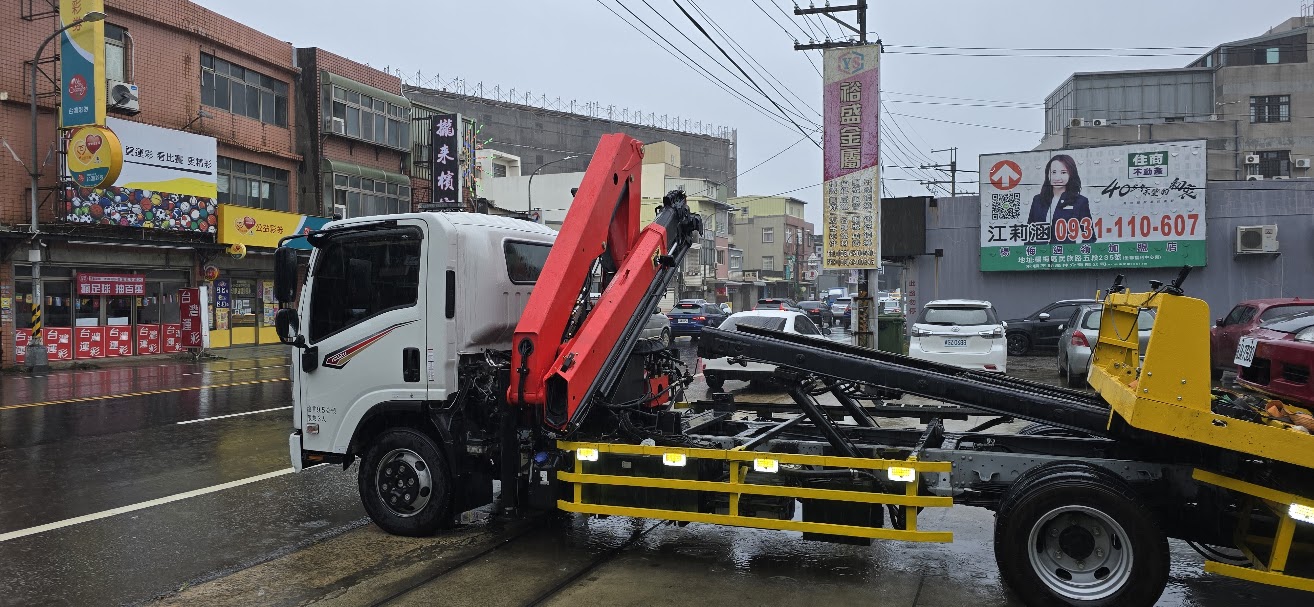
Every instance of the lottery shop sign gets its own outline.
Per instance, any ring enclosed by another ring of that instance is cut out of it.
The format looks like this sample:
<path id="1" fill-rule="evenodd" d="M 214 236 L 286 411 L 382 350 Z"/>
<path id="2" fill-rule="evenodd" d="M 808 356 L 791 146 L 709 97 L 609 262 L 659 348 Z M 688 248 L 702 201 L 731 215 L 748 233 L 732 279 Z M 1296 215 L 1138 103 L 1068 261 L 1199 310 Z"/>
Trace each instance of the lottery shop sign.
<path id="1" fill-rule="evenodd" d="M 981 269 L 985 271 L 1094 269 L 1205 266 L 1205 218 L 1206 149 L 1204 140 L 987 155 L 980 156 L 981 228 Z"/>
<path id="2" fill-rule="evenodd" d="M 78 273 L 75 277 L 79 296 L 109 295 L 114 296 L 143 296 L 145 292 L 145 275 L 133 274 Z"/>

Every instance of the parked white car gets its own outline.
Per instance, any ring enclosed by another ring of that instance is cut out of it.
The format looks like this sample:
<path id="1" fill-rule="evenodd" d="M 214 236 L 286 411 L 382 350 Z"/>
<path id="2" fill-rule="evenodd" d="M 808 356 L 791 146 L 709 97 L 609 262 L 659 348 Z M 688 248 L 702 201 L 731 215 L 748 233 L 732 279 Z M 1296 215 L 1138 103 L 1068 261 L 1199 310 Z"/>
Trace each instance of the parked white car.
<path id="1" fill-rule="evenodd" d="M 792 310 L 754 310 L 736 313 L 730 316 L 716 328 L 723 330 L 735 330 L 740 326 L 746 325 L 823 339 L 831 332 L 827 329 L 821 329 L 804 313 Z M 731 363 L 727 357 L 699 361 L 709 392 L 723 392 L 725 380 L 759 381 L 771 379 L 776 369 L 775 365 L 752 362 L 741 364 Z"/>
<path id="2" fill-rule="evenodd" d="M 962 368 L 1003 373 L 1007 371 L 1007 351 L 1004 325 L 989 301 L 956 299 L 932 301 L 926 304 L 918 315 L 910 330 L 909 357 L 957 366 Z"/>

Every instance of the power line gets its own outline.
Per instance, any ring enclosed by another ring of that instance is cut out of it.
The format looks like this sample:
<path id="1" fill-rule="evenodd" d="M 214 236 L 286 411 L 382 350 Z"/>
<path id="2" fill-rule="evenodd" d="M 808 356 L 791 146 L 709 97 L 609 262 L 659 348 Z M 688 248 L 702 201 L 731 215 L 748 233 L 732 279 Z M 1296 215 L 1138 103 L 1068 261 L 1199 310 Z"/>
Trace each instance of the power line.
<path id="1" fill-rule="evenodd" d="M 910 51 L 888 50 L 883 52 L 893 54 L 923 56 L 970 57 L 989 58 L 1137 58 L 1183 56 L 1196 57 L 1198 53 L 1113 53 L 1091 54 L 1028 54 L 1006 53 L 969 53 L 938 51 Z"/>
<path id="2" fill-rule="evenodd" d="M 749 168 L 744 171 L 739 173 L 721 185 L 727 185 L 742 176 L 778 157 L 794 147 L 798 144 L 810 138 L 811 134 L 799 139 L 762 161 Z M 698 194 L 694 195 L 702 195 L 711 190 L 711 188 L 707 188 Z"/>
<path id="3" fill-rule="evenodd" d="M 710 35 L 706 30 L 677 0 L 672 0 L 675 4 L 686 17 L 713 45 L 717 50 L 721 52 L 732 65 L 737 69 L 749 80 L 762 96 L 767 98 L 783 115 L 787 112 L 769 95 L 756 82 Z M 794 124 L 801 133 L 810 138 L 810 133 L 791 118 L 790 122 Z M 821 144 L 813 140 L 815 145 L 820 148 Z"/>
<path id="4" fill-rule="evenodd" d="M 752 0 L 753 4 L 791 39 L 793 43 L 797 44 L 799 39 L 793 35 L 790 31 L 778 22 L 773 15 L 772 15 L 758 3 L 758 0 Z M 823 77 L 822 72 L 811 56 L 805 53 L 804 56 L 812 66 L 818 77 Z"/>
<path id="5" fill-rule="evenodd" d="M 1186 46 L 1164 47 L 1103 47 L 1081 48 L 1037 48 L 1015 47 L 969 47 L 922 45 L 905 45 L 887 44 L 886 47 L 893 48 L 910 48 L 942 50 L 983 51 L 1045 52 L 1102 52 L 1125 51 L 1164 51 L 1187 50 L 1209 50 L 1215 48 L 1214 46 Z"/>

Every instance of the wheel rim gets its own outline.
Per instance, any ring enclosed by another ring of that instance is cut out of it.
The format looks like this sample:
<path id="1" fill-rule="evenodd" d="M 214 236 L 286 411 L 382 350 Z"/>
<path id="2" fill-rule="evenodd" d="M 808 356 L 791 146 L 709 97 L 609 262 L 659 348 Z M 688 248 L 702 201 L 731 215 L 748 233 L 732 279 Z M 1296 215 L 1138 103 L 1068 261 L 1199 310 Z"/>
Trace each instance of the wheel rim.
<path id="1" fill-rule="evenodd" d="M 1027 341 L 1025 337 L 1019 334 L 1012 334 L 1007 337 L 1008 349 L 1008 354 L 1020 355 L 1027 349 Z"/>
<path id="2" fill-rule="evenodd" d="M 429 502 L 432 496 L 433 486 L 431 468 L 417 453 L 408 449 L 394 449 L 384 456 L 376 470 L 374 482 L 383 505 L 396 516 L 409 517 L 418 514 Z"/>
<path id="3" fill-rule="evenodd" d="M 1028 543 L 1030 564 L 1042 583 L 1054 593 L 1069 599 L 1089 601 L 1107 598 L 1122 588 L 1130 578 L 1133 571 L 1134 559 L 1133 551 L 1123 527 L 1101 511 L 1089 507 L 1072 505 L 1056 508 L 1037 520 L 1031 530 Z"/>

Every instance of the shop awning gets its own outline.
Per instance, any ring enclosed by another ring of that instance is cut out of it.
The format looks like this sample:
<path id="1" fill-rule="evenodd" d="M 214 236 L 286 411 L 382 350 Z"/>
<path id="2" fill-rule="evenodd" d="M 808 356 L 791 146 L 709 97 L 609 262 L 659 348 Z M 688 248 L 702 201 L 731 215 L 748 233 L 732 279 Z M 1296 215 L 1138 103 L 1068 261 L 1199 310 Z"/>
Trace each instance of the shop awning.
<path id="1" fill-rule="evenodd" d="M 410 186 L 411 182 L 408 176 L 398 173 L 393 173 L 370 167 L 339 161 L 324 159 L 321 170 L 327 173 L 342 174 L 350 176 L 355 176 L 401 185 Z"/>

